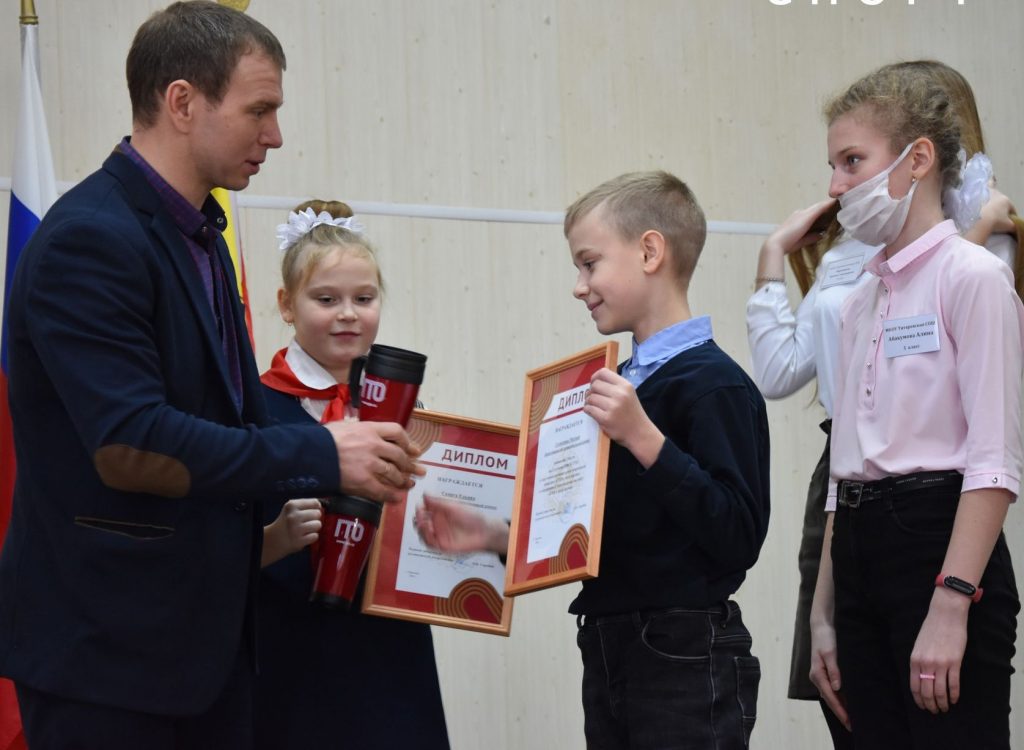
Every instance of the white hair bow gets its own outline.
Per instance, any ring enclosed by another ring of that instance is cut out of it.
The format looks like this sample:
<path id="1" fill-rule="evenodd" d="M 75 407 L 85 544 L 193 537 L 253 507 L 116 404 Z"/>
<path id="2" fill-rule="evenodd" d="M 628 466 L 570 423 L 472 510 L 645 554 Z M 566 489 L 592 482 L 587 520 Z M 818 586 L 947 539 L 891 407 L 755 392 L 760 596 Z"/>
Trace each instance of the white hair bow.
<path id="1" fill-rule="evenodd" d="M 324 210 L 319 213 L 314 212 L 312 208 L 307 208 L 303 211 L 299 212 L 294 211 L 290 212 L 287 223 L 278 225 L 276 229 L 276 236 L 280 241 L 279 250 L 284 251 L 317 226 L 323 224 L 328 224 L 346 229 L 356 234 L 363 234 L 364 227 L 355 216 L 344 218 L 336 218 Z"/>

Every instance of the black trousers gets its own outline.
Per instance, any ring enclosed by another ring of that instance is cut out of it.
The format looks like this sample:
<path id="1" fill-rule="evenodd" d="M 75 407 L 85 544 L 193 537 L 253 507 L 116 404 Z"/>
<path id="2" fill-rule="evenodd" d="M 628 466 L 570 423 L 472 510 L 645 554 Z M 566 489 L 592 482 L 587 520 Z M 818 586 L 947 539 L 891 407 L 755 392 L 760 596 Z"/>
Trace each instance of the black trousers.
<path id="1" fill-rule="evenodd" d="M 729 600 L 709 609 L 673 608 L 578 619 L 577 641 L 584 665 L 582 692 L 587 750 L 742 750 L 747 747 L 756 718 L 756 703 L 760 672 L 759 660 L 751 654 L 751 636 L 742 621 L 738 604 Z"/>
<path id="2" fill-rule="evenodd" d="M 839 507 L 835 515 L 832 554 L 835 589 L 835 617 L 839 666 L 852 724 L 855 747 L 876 750 L 1009 749 L 1010 681 L 1019 601 L 1011 562 L 1004 536 L 1000 535 L 981 581 L 985 596 L 970 608 L 966 650 L 961 667 L 961 696 L 949 712 L 934 715 L 915 706 L 909 687 L 910 655 L 933 596 L 935 576 L 942 570 L 960 494 L 959 488 L 917 489 L 872 500 L 857 508 Z"/>

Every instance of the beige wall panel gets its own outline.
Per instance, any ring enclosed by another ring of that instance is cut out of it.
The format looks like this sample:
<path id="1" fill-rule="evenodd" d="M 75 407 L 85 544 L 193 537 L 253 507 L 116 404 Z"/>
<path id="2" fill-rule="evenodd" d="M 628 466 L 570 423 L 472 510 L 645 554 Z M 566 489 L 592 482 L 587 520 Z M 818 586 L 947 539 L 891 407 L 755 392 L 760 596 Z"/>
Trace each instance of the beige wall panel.
<path id="1" fill-rule="evenodd" d="M 548 0 L 444 1 L 252 0 L 250 12 L 279 33 L 289 58 L 282 123 L 286 146 L 270 158 L 249 193 L 556 211 L 596 183 L 626 170 L 667 168 L 691 182 L 710 219 L 773 222 L 824 195 L 829 177 L 820 109 L 825 98 L 877 64 L 934 55 L 959 68 L 974 84 L 1001 188 L 1024 204 L 1023 59 L 1016 39 L 1024 25 L 1024 4 L 1011 0 L 917 0 L 886 0 L 875 8 L 854 0 L 814 6 L 807 0 L 777 7 L 767 0 Z M 380 341 L 421 350 L 430 356 L 423 396 L 432 408 L 503 422 L 518 422 L 525 371 L 601 340 L 582 305 L 571 297 L 574 276 L 560 227 L 401 219 L 364 216 L 388 283 Z M 453 746 L 458 750 L 583 748 L 575 627 L 566 610 L 576 586 L 528 595 L 517 601 L 510 639 L 435 628 L 437 656 Z M 763 670 L 753 747 L 810 750 L 828 743 L 816 706 L 785 699 L 797 581 L 796 556 L 807 480 L 821 448 L 820 411 L 809 388 L 771 405 L 773 518 L 761 559 L 738 594 Z M 76 180 L 91 172 L 130 125 L 123 59 L 135 27 L 162 2 L 130 0 L 35 0 L 40 14 L 44 92 L 59 180 Z M 711 313 L 718 342 L 747 367 L 744 311 L 760 238 L 711 235 L 690 298 L 695 313 Z M 241 218 L 260 366 L 289 339 L 274 302 L 280 275 L 274 230 L 284 211 L 245 209 Z M 0 26 L 0 93 L 7 102 L 0 119 L 0 175 L 8 175 L 18 72 L 16 8 Z M 1018 560 L 1024 559 L 1024 516 L 1014 508 L 1006 531 Z M 1014 677 L 1014 734 L 1024 736 L 1024 693 Z"/>

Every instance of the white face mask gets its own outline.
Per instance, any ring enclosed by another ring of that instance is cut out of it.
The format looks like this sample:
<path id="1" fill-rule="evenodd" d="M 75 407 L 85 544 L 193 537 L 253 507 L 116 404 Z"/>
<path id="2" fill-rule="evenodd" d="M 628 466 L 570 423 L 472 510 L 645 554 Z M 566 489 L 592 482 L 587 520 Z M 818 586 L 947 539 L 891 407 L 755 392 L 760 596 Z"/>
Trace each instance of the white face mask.
<path id="1" fill-rule="evenodd" d="M 898 237 L 905 223 L 918 182 L 914 181 L 905 197 L 898 199 L 892 198 L 889 192 L 889 175 L 909 153 L 915 143 L 911 142 L 894 162 L 885 170 L 848 191 L 839 198 L 841 208 L 837 216 L 838 221 L 852 237 L 868 245 L 888 245 Z"/>

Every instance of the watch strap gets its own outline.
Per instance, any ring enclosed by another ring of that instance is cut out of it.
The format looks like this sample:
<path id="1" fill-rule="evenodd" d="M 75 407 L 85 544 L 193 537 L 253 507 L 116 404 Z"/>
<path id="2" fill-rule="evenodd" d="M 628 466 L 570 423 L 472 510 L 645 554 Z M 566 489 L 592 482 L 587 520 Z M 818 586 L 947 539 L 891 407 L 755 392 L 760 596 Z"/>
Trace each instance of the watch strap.
<path id="1" fill-rule="evenodd" d="M 969 597 L 975 604 L 981 600 L 983 593 L 983 589 L 955 576 L 939 573 L 934 581 L 936 586 L 943 586 Z"/>

